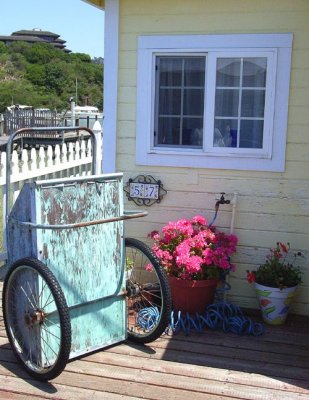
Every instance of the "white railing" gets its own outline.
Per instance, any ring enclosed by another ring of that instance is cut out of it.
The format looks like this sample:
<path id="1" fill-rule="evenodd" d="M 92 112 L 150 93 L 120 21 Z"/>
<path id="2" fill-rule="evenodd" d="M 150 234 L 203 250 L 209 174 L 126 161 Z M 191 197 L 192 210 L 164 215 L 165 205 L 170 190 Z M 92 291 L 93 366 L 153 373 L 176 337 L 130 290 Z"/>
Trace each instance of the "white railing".
<path id="1" fill-rule="evenodd" d="M 41 146 L 38 148 L 25 149 L 13 151 L 11 157 L 10 192 L 12 195 L 12 201 L 15 201 L 24 182 L 29 182 L 38 178 L 41 180 L 66 177 L 81 176 L 91 174 L 93 155 L 96 160 L 96 169 L 95 173 L 101 173 L 102 136 L 101 127 L 99 123 L 94 131 L 97 141 L 97 145 L 96 154 L 92 154 L 92 144 L 91 139 L 71 141 L 68 144 L 64 143 L 53 146 Z M 6 196 L 8 192 L 6 185 L 6 172 L 7 156 L 6 152 L 0 152 L 0 188 L 2 192 L 2 215 L 0 214 L 0 233 L 3 237 L 2 246 L 0 244 L 0 261 L 6 260 L 7 256 L 6 249 Z"/>

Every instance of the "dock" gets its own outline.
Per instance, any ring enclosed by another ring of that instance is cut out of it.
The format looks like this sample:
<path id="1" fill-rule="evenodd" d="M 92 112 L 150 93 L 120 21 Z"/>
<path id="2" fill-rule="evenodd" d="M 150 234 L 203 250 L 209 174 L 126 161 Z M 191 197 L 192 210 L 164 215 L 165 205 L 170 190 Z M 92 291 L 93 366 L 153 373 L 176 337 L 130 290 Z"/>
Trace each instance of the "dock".
<path id="1" fill-rule="evenodd" d="M 264 335 L 257 337 L 208 330 L 201 334 L 192 332 L 188 337 L 181 333 L 175 336 L 165 335 L 149 345 L 137 345 L 127 342 L 121 343 L 69 362 L 63 372 L 53 381 L 46 383 L 36 381 L 29 376 L 17 362 L 7 339 L 1 312 L 0 327 L 0 399 L 13 400 L 53 399 L 73 400 L 91 399 L 122 400 L 139 399 L 160 400 L 164 399 L 183 400 L 187 399 L 198 400 L 227 400 L 232 399 L 255 400 L 283 399 L 292 400 L 309 400 L 309 325 L 307 317 L 290 316 L 285 326 L 267 326 Z"/>

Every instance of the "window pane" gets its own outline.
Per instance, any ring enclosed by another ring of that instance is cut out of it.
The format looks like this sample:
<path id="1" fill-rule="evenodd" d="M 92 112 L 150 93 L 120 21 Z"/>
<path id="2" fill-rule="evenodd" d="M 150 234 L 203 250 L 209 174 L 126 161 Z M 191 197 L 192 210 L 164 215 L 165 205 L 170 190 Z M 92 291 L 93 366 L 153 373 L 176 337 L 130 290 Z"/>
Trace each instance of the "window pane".
<path id="1" fill-rule="evenodd" d="M 189 86 L 193 86 L 204 87 L 205 75 L 205 57 L 194 57 L 189 58 L 185 58 L 184 61 L 184 85 L 185 87 Z"/>
<path id="2" fill-rule="evenodd" d="M 239 148 L 263 148 L 263 127 L 264 123 L 260 120 L 242 120 L 240 124 L 240 141 Z"/>
<path id="3" fill-rule="evenodd" d="M 183 145 L 192 146 L 196 146 L 201 148 L 203 143 L 203 118 L 183 118 L 183 138 L 182 143 Z"/>
<path id="4" fill-rule="evenodd" d="M 241 111 L 241 116 L 244 117 L 259 117 L 263 118 L 264 116 L 265 95 L 265 91 L 263 90 L 243 90 L 242 92 Z"/>
<path id="5" fill-rule="evenodd" d="M 158 66 L 160 73 L 160 86 L 181 86 L 182 78 L 182 58 L 178 57 L 158 57 Z"/>
<path id="6" fill-rule="evenodd" d="M 181 111 L 181 89 L 160 89 L 159 102 L 159 114 L 162 115 L 180 115 Z"/>
<path id="7" fill-rule="evenodd" d="M 186 115 L 202 116 L 204 111 L 204 90 L 202 89 L 184 89 L 183 111 L 183 114 Z"/>
<path id="8" fill-rule="evenodd" d="M 235 87 L 240 86 L 240 59 L 236 58 L 218 58 L 217 62 L 216 85 L 220 87 Z"/>
<path id="9" fill-rule="evenodd" d="M 170 117 L 159 117 L 158 130 L 158 139 L 157 144 L 160 145 L 179 145 L 180 137 L 180 118 Z"/>
<path id="10" fill-rule="evenodd" d="M 237 117 L 238 115 L 239 90 L 237 89 L 217 89 L 216 91 L 215 108 L 215 115 L 216 117 L 220 116 Z"/>
<path id="11" fill-rule="evenodd" d="M 237 147 L 237 119 L 215 119 L 214 131 L 213 146 L 216 147 Z"/>
<path id="12" fill-rule="evenodd" d="M 266 87 L 266 77 L 267 59 L 262 57 L 260 58 L 245 58 L 243 62 L 243 80 L 242 87 Z"/>
<path id="13" fill-rule="evenodd" d="M 205 86 L 205 68 L 206 60 L 205 56 L 192 56 L 158 56 L 156 60 L 156 89 L 155 98 L 156 112 L 154 124 L 155 128 L 155 144 L 159 146 L 169 145 L 178 146 L 197 147 L 202 148 L 203 130 L 204 100 Z"/>

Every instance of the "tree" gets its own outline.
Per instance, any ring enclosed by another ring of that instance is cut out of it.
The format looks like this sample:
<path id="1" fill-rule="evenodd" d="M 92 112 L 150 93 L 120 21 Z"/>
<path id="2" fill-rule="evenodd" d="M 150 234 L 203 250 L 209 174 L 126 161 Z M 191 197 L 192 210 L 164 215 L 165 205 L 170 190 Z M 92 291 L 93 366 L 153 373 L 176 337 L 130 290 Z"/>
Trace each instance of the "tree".
<path id="1" fill-rule="evenodd" d="M 0 55 L 8 52 L 7 47 L 3 42 L 0 42 Z"/>
<path id="2" fill-rule="evenodd" d="M 26 104 L 31 106 L 62 110 L 68 108 L 68 99 L 76 94 L 76 88 L 78 95 L 77 104 L 84 104 L 87 98 L 89 105 L 96 105 L 102 108 L 103 98 L 103 65 L 94 63 L 89 55 L 82 53 L 73 53 L 69 54 L 46 43 L 36 43 L 32 45 L 25 42 L 15 42 L 8 45 L 0 42 L 0 113 L 4 111 L 6 107 L 12 103 L 12 97 L 15 104 Z"/>

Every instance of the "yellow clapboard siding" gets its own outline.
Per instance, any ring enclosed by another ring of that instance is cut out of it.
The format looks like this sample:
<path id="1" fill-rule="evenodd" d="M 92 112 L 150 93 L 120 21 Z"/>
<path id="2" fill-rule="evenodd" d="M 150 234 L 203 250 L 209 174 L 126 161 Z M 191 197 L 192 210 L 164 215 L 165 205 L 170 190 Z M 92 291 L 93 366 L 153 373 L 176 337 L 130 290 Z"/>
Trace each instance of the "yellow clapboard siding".
<path id="1" fill-rule="evenodd" d="M 309 142 L 307 143 L 295 144 L 293 143 L 288 145 L 287 150 L 286 158 L 287 160 L 296 161 L 308 161 L 309 149 Z"/>
<path id="2" fill-rule="evenodd" d="M 237 24 L 240 18 L 239 12 L 230 13 L 227 18 L 222 18 L 222 12 L 210 13 L 204 14 L 197 11 L 182 15 L 168 15 L 150 16 L 148 19 L 143 16 L 136 17 L 134 16 L 126 18 L 126 22 L 123 26 L 124 33 L 136 33 L 138 28 L 148 33 L 159 32 L 183 32 L 185 24 L 188 24 L 188 19 L 195 20 L 190 26 L 190 30 L 193 34 L 202 31 L 207 26 L 207 32 L 241 32 L 248 31 L 257 33 L 265 30 L 271 26 L 270 32 L 274 31 L 278 22 L 278 15 L 276 11 L 265 14 L 263 11 L 250 13 L 246 13 L 241 23 L 241 29 L 237 28 Z M 288 31 L 292 27 L 299 29 L 300 25 L 306 27 L 308 21 L 306 15 L 300 12 L 280 13 L 280 32 Z M 255 24 L 258 18 L 259 24 Z"/>
<path id="3" fill-rule="evenodd" d="M 286 168 L 285 177 L 288 179 L 295 179 L 308 180 L 309 162 L 309 161 L 291 161 L 287 160 L 286 163 Z"/>
<path id="4" fill-rule="evenodd" d="M 308 105 L 304 104 L 305 105 L 294 106 L 290 106 L 289 111 L 289 124 L 291 125 L 299 123 L 301 120 L 302 124 L 309 124 L 309 120 Z M 308 79 L 309 77 L 309 69 L 308 71 Z"/>
<path id="5" fill-rule="evenodd" d="M 295 49 L 293 50 L 292 61 L 292 69 L 296 71 L 297 70 L 304 70 L 309 63 L 309 50 L 307 49 Z"/>
<path id="6" fill-rule="evenodd" d="M 308 69 L 301 69 L 293 70 L 292 68 L 292 74 L 291 72 L 292 77 L 291 82 L 291 88 L 304 88 L 308 89 L 309 87 L 309 74 Z M 302 104 L 305 105 L 305 103 Z M 308 32 L 307 35 L 308 37 Z"/>
<path id="7" fill-rule="evenodd" d="M 278 240 L 291 242 L 292 246 L 306 253 L 301 265 L 306 274 L 301 291 L 293 309 L 297 313 L 309 315 L 309 293 L 308 289 L 309 263 L 308 247 L 309 239 L 309 136 L 308 132 L 309 120 L 308 106 L 309 102 L 309 59 L 308 38 L 309 2 L 300 0 L 248 1 L 245 8 L 242 0 L 195 0 L 191 1 L 177 0 L 150 2 L 139 0 L 121 0 L 120 6 L 119 75 L 119 85 L 117 139 L 117 170 L 126 172 L 124 182 L 140 174 L 149 174 L 162 181 L 168 193 L 160 203 L 147 208 L 149 214 L 146 218 L 126 223 L 126 233 L 145 241 L 151 243 L 147 235 L 152 229 L 159 229 L 170 220 L 201 214 L 212 220 L 217 193 L 224 191 L 230 196 L 237 191 L 238 197 L 235 219 L 235 231 L 239 238 L 238 253 L 234 256 L 239 266 L 231 280 L 233 288 L 229 298 L 243 306 L 257 307 L 253 289 L 246 282 L 244 275 L 247 267 L 259 265 L 268 249 Z M 279 173 L 271 172 L 181 168 L 173 167 L 136 165 L 135 150 L 135 135 L 137 67 L 137 50 L 138 36 L 143 35 L 235 33 L 270 33 L 293 32 L 293 43 L 285 172 Z M 216 224 L 228 231 L 231 219 L 231 206 L 221 206 Z M 125 204 L 126 208 L 137 209 L 135 204 L 126 200 Z"/>
<path id="8" fill-rule="evenodd" d="M 193 197 L 199 194 L 207 196 L 212 193 L 215 201 L 215 194 L 225 192 L 231 198 L 234 192 L 238 192 L 237 209 L 239 211 L 253 212 L 257 207 L 257 212 L 264 212 L 281 214 L 284 207 L 286 214 L 298 215 L 297 214 L 305 215 L 308 211 L 309 207 L 309 202 L 306 195 L 309 189 L 309 184 L 305 181 L 298 181 L 299 190 L 296 183 L 290 187 L 287 181 L 279 183 L 275 181 L 265 181 L 265 187 L 262 180 L 256 180 L 253 182 L 246 182 L 242 179 L 234 179 L 213 177 L 213 179 L 200 177 L 196 184 L 189 185 L 190 181 L 190 174 L 178 174 L 176 169 L 172 169 L 167 172 L 158 170 L 153 167 L 130 169 L 126 168 L 126 174 L 131 176 L 142 171 L 154 175 L 157 179 L 161 179 L 164 185 L 170 194 L 164 198 L 169 205 L 170 198 L 174 193 L 177 197 L 180 192 L 192 197 L 191 201 Z M 182 187 L 183 184 L 191 186 L 189 187 Z M 198 202 L 203 199 L 197 199 Z"/>
<path id="9" fill-rule="evenodd" d="M 264 10 L 265 14 L 278 8 L 283 12 L 291 12 L 309 10 L 309 6 L 307 0 L 296 0 L 292 2 L 289 0 L 272 0 L 271 2 L 263 0 L 258 2 L 252 1 L 246 1 L 246 7 L 239 7 L 239 5 L 244 3 L 240 0 L 227 1 L 222 1 L 208 0 L 206 3 L 205 0 L 185 1 L 177 1 L 176 3 L 171 1 L 167 2 L 164 0 L 158 0 L 155 2 L 149 2 L 146 8 L 142 6 L 144 1 L 140 0 L 126 0 L 125 5 L 126 5 L 122 10 L 122 15 L 126 16 L 133 15 L 153 15 L 170 14 L 174 15 L 190 13 L 194 9 L 200 10 L 205 9 L 205 2 L 207 7 L 207 11 L 211 12 L 212 10 L 228 14 L 235 11 L 237 9 L 240 15 L 241 14 L 248 12 Z M 175 5 L 177 2 L 177 8 Z"/>
<path id="10" fill-rule="evenodd" d="M 119 93 L 118 97 L 119 103 L 125 103 L 134 104 L 135 107 L 136 88 L 131 86 L 122 86 L 119 92 Z"/>
<path id="11" fill-rule="evenodd" d="M 133 68 L 123 68 L 119 70 L 119 87 L 131 87 L 136 88 L 136 80 L 137 82 L 136 70 Z"/>
<path id="12" fill-rule="evenodd" d="M 307 125 L 305 124 L 296 124 L 293 126 L 289 127 L 289 130 L 287 139 L 287 143 L 290 144 L 291 142 L 296 143 L 305 143 L 303 142 L 307 139 L 305 138 L 304 137 L 304 131 L 305 133 L 307 129 Z M 308 100 L 308 105 L 309 103 L 309 98 Z"/>
<path id="13" fill-rule="evenodd" d="M 295 216 L 292 218 L 288 215 L 286 216 L 270 214 L 255 214 L 252 212 L 247 213 L 239 212 L 236 215 L 235 224 L 235 228 L 272 231 L 275 225 L 278 233 L 278 241 L 280 238 L 280 232 L 301 233 L 309 234 L 309 216 Z M 178 218 L 187 218 L 192 215 L 192 209 L 188 211 L 187 206 L 182 208 L 169 208 L 168 213 L 170 219 L 175 220 Z M 212 201 L 209 208 L 197 208 L 193 207 L 193 215 L 203 214 L 209 221 L 213 219 L 215 201 Z M 216 221 L 216 225 L 222 227 L 227 227 L 230 225 L 231 217 L 231 212 L 221 211 L 220 212 Z M 151 209 L 150 213 L 152 221 L 157 221 L 163 224 L 166 220 L 165 213 L 160 209 L 157 210 Z"/>
<path id="14" fill-rule="evenodd" d="M 125 65 L 126 68 L 131 68 L 136 69 L 137 65 L 137 61 L 136 52 L 134 51 L 123 51 L 120 53 L 119 62 L 121 65 Z"/>
<path id="15" fill-rule="evenodd" d="M 135 104 L 129 103 L 122 103 L 119 107 L 118 115 L 118 119 L 121 121 L 135 121 L 136 115 L 136 109 Z"/>

